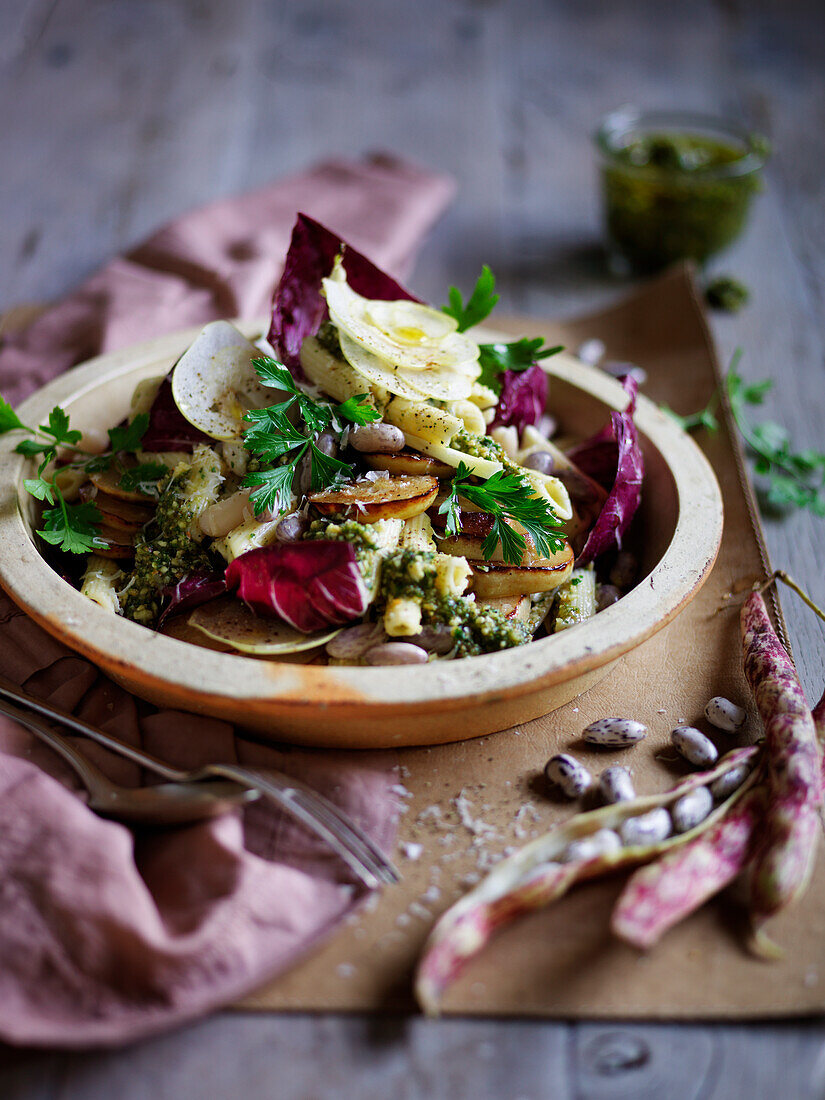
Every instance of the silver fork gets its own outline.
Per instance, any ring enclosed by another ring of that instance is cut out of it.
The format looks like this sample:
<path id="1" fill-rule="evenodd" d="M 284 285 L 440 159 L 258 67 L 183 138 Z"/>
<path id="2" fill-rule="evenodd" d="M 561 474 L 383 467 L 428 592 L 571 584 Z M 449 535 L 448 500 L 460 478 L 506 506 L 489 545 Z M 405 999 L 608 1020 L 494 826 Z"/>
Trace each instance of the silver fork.
<path id="1" fill-rule="evenodd" d="M 175 784 L 201 784 L 206 780 L 229 780 L 235 782 L 238 796 L 243 791 L 257 791 L 289 812 L 325 841 L 367 886 L 373 888 L 382 883 L 390 884 L 399 881 L 400 876 L 392 863 L 359 826 L 333 803 L 305 784 L 275 770 L 262 771 L 231 764 L 210 764 L 194 770 L 178 769 L 31 695 L 0 675 L 0 711 L 13 718 L 53 745 L 55 731 L 34 716 L 40 715 L 90 739 Z"/>

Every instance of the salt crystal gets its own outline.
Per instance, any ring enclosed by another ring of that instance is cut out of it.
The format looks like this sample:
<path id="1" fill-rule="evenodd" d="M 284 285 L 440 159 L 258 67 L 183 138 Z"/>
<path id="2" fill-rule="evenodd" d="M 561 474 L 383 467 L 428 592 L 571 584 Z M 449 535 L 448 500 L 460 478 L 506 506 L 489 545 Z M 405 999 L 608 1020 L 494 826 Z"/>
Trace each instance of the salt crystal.
<path id="1" fill-rule="evenodd" d="M 400 926 L 408 926 L 411 922 L 411 916 L 407 913 L 401 913 L 397 915 L 395 923 Z"/>
<path id="2" fill-rule="evenodd" d="M 423 852 L 423 845 L 412 842 L 405 842 L 400 845 L 405 857 L 411 861 L 415 861 L 419 859 Z"/>
<path id="3" fill-rule="evenodd" d="M 408 908 L 408 912 L 414 916 L 424 919 L 429 919 L 431 916 L 431 912 L 418 902 L 412 901 Z"/>
<path id="4" fill-rule="evenodd" d="M 353 977 L 356 972 L 356 967 L 348 963 L 341 963 L 336 968 L 336 972 L 340 978 L 347 979 Z"/>
<path id="5" fill-rule="evenodd" d="M 435 885 L 430 885 L 422 895 L 420 899 L 424 902 L 431 901 L 437 901 L 441 895 L 440 889 Z"/>

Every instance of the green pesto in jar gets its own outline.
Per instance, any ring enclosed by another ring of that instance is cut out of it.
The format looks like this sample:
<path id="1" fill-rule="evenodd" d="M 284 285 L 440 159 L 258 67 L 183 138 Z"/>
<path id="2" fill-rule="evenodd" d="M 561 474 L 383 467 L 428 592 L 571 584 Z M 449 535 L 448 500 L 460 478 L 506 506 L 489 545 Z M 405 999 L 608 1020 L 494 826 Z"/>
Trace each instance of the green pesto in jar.
<path id="1" fill-rule="evenodd" d="M 394 598 L 410 599 L 420 604 L 423 625 L 445 625 L 450 628 L 456 645 L 455 655 L 459 657 L 472 656 L 522 645 L 531 640 L 531 633 L 525 624 L 509 620 L 498 611 L 480 606 L 466 597 L 444 596 L 438 592 L 436 583 L 438 572 L 433 552 L 404 549 L 388 554 L 382 561 L 378 601 L 381 605 Z"/>
<path id="2" fill-rule="evenodd" d="M 181 473 L 171 477 L 162 488 L 155 516 L 142 531 L 136 543 L 134 565 L 121 597 L 121 611 L 125 617 L 146 626 L 153 627 L 161 613 L 164 591 L 192 572 L 209 571 L 212 567 L 212 557 L 188 534 L 195 515 L 190 496 L 189 476 L 192 469 L 187 468 Z M 206 476 L 201 469 L 201 478 Z"/>
<path id="3" fill-rule="evenodd" d="M 728 246 L 743 230 L 753 197 L 762 187 L 759 169 L 738 173 L 734 165 L 747 154 L 740 144 L 697 134 L 663 131 L 641 134 L 619 147 L 612 148 L 609 161 L 603 166 L 604 204 L 609 239 L 636 272 L 651 272 L 683 258 L 701 262 Z"/>

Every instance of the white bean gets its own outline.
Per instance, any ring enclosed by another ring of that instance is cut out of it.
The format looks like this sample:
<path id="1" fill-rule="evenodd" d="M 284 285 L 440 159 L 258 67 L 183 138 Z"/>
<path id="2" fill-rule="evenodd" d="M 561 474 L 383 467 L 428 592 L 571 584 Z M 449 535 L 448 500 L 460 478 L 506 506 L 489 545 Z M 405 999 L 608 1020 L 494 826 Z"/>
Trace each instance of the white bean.
<path id="1" fill-rule="evenodd" d="M 587 743 L 604 747 L 622 748 L 635 744 L 644 738 L 648 732 L 646 727 L 641 723 L 633 720 L 614 717 L 609 717 L 592 723 L 583 730 L 583 738 Z"/>
<path id="2" fill-rule="evenodd" d="M 719 801 L 723 801 L 731 794 L 740 787 L 750 772 L 750 767 L 746 764 L 741 764 L 733 767 L 728 771 L 724 773 L 712 784 L 710 789 L 713 797 Z"/>
<path id="3" fill-rule="evenodd" d="M 718 728 L 727 732 L 735 732 L 743 726 L 746 718 L 746 712 L 743 708 L 723 697 L 713 697 L 706 705 L 704 713 L 709 722 Z"/>
<path id="4" fill-rule="evenodd" d="M 386 636 L 383 627 L 380 623 L 362 623 L 343 630 L 327 643 L 326 652 L 332 657 L 340 659 L 358 659 L 369 649 L 384 640 Z"/>
<path id="5" fill-rule="evenodd" d="M 703 786 L 690 791 L 677 800 L 672 807 L 671 814 L 674 828 L 677 833 L 684 833 L 694 828 L 707 817 L 713 807 L 713 798 L 709 789 Z"/>
<path id="6" fill-rule="evenodd" d="M 535 451 L 524 459 L 523 466 L 528 469 L 534 470 L 545 475 L 551 475 L 555 467 L 555 461 L 553 455 L 545 451 Z"/>
<path id="7" fill-rule="evenodd" d="M 364 655 L 367 664 L 393 666 L 413 664 L 422 664 L 428 662 L 428 653 L 422 648 L 414 644 L 395 642 L 387 642 L 373 646 Z"/>
<path id="8" fill-rule="evenodd" d="M 601 795 L 605 802 L 613 804 L 634 799 L 636 796 L 631 776 L 627 769 L 618 765 L 607 768 L 599 777 L 599 787 Z"/>
<path id="9" fill-rule="evenodd" d="M 306 518 L 299 512 L 292 512 L 282 518 L 275 530 L 275 535 L 280 542 L 287 543 L 295 542 L 299 540 L 306 528 L 307 524 Z"/>
<path id="10" fill-rule="evenodd" d="M 254 514 L 249 501 L 250 489 L 241 489 L 229 496 L 207 507 L 201 514 L 198 521 L 200 527 L 205 535 L 215 538 L 223 537 Z"/>
<path id="11" fill-rule="evenodd" d="M 395 453 L 401 451 L 405 445 L 404 432 L 393 424 L 377 423 L 376 424 L 360 425 L 351 428 L 349 434 L 349 443 L 352 447 L 360 452 L 369 453 Z"/>
<path id="12" fill-rule="evenodd" d="M 688 726 L 679 726 L 671 731 L 671 740 L 673 744 L 683 757 L 695 766 L 708 767 L 714 764 L 718 758 L 718 750 L 711 740 L 696 728 Z"/>
<path id="13" fill-rule="evenodd" d="M 587 769 L 573 757 L 567 754 L 558 754 L 550 759 L 545 766 L 544 772 L 547 780 L 560 788 L 567 797 L 576 798 L 582 795 L 592 784 L 592 777 Z"/>
<path id="14" fill-rule="evenodd" d="M 591 366 L 596 366 L 603 358 L 606 352 L 606 347 L 603 341 L 597 338 L 592 338 L 583 342 L 578 348 L 576 353 L 579 359 Z"/>
<path id="15" fill-rule="evenodd" d="M 604 828 L 591 835 L 571 841 L 559 858 L 559 862 L 568 863 L 584 861 L 621 850 L 622 842 L 618 834 L 612 829 Z"/>
<path id="16" fill-rule="evenodd" d="M 431 653 L 442 655 L 453 649 L 456 643 L 451 629 L 444 624 L 424 626 L 419 633 L 409 637 L 408 641 L 421 647 Z"/>
<path id="17" fill-rule="evenodd" d="M 667 838 L 671 831 L 671 820 L 668 811 L 663 807 L 659 807 L 647 813 L 626 819 L 621 825 L 619 831 L 623 844 L 628 847 L 644 846 L 657 843 Z"/>

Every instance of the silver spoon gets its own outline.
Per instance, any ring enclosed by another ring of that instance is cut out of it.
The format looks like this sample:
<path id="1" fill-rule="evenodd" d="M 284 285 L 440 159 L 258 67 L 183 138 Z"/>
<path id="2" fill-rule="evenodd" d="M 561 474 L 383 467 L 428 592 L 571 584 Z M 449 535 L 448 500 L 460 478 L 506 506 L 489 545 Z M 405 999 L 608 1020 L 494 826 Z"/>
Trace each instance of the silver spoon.
<path id="1" fill-rule="evenodd" d="M 197 783 L 168 782 L 148 787 L 128 788 L 114 783 L 66 739 L 34 715 L 4 700 L 1 711 L 29 729 L 59 754 L 73 768 L 88 792 L 87 804 L 95 813 L 134 824 L 149 825 L 167 825 L 192 823 L 225 813 L 236 806 L 261 798 L 260 791 L 243 787 L 230 780 L 207 780 Z"/>

